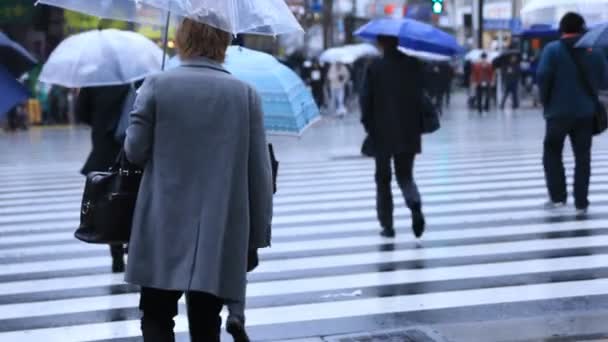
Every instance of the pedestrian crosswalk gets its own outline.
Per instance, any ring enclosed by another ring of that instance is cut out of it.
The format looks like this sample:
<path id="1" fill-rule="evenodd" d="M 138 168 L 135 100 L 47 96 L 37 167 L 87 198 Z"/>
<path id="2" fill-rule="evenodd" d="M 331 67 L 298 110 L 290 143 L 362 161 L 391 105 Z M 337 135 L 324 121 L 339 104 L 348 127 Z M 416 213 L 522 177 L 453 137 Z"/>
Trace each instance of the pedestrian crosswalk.
<path id="1" fill-rule="evenodd" d="M 372 161 L 363 158 L 289 163 L 282 165 L 275 205 L 273 248 L 262 251 L 260 266 L 250 277 L 247 319 L 253 336 L 258 340 L 284 340 L 289 338 L 338 334 L 431 323 L 484 320 L 550 314 L 560 310 L 608 308 L 608 150 L 596 151 L 591 195 L 592 209 L 587 219 L 576 219 L 573 207 L 549 214 L 541 208 L 546 196 L 539 152 L 504 151 L 487 156 L 466 153 L 424 157 L 417 164 L 416 175 L 424 200 L 429 229 L 421 241 L 415 241 L 409 227 L 409 214 L 403 204 L 395 211 L 397 236 L 393 241 L 380 237 L 375 211 L 375 191 Z M 109 250 L 104 246 L 85 245 L 72 237 L 78 221 L 83 178 L 77 174 L 79 164 L 68 160 L 34 164 L 0 165 L 0 341 L 136 341 L 139 335 L 138 288 L 124 283 L 122 275 L 111 274 Z M 187 323 L 183 315 L 178 316 L 176 328 L 182 340 L 187 340 Z M 395 186 L 395 199 L 401 198 Z"/>

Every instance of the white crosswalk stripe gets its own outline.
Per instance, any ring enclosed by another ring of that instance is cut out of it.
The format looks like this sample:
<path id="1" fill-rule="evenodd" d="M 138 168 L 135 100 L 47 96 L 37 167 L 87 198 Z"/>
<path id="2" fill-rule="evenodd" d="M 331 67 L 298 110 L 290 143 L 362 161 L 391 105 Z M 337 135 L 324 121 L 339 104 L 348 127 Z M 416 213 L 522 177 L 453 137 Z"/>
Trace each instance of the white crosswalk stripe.
<path id="1" fill-rule="evenodd" d="M 588 297 L 608 299 L 608 213 L 608 161 L 608 151 L 599 151 L 595 157 L 591 199 L 593 206 L 588 220 L 576 220 L 573 207 L 551 214 L 541 208 L 546 195 L 539 153 L 498 153 L 491 157 L 461 154 L 447 158 L 423 158 L 417 165 L 416 176 L 423 194 L 429 229 L 421 241 L 415 241 L 409 229 L 409 214 L 402 204 L 395 210 L 398 237 L 392 240 L 381 238 L 376 217 L 372 161 L 363 159 L 285 163 L 282 167 L 275 209 L 273 248 L 261 252 L 262 264 L 250 275 L 248 321 L 254 336 L 267 336 L 270 330 L 278 341 L 282 332 L 302 326 L 301 337 L 320 335 L 324 328 L 346 320 L 379 319 L 424 313 L 430 315 L 491 306 L 512 305 L 525 309 L 530 303 L 569 300 Z M 67 161 L 43 164 L 46 172 L 23 165 L 0 165 L 0 341 L 75 341 L 128 340 L 139 335 L 138 293 L 135 287 L 125 284 L 122 275 L 110 274 L 110 257 L 106 246 L 86 245 L 74 239 L 73 232 L 78 223 L 80 199 L 83 183 L 76 163 Z M 183 311 L 176 321 L 176 332 L 183 334 L 188 330 Z M 396 203 L 403 203 L 395 186 L 394 191 Z"/>

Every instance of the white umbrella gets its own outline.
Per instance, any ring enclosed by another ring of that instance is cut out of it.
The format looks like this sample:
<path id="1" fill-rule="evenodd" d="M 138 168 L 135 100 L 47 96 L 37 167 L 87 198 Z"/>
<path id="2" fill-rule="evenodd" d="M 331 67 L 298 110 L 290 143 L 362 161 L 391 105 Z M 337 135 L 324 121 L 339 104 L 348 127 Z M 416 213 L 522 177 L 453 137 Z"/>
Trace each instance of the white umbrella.
<path id="1" fill-rule="evenodd" d="M 188 17 L 234 34 L 243 33 L 270 35 L 276 35 L 296 31 L 303 31 L 284 0 L 38 0 L 42 3 L 81 12 L 103 18 L 120 20 L 160 26 L 166 26 L 169 13 L 182 17 Z"/>
<path id="2" fill-rule="evenodd" d="M 44 66 L 40 76 L 40 82 L 60 85 L 71 88 L 127 84 L 142 79 L 151 74 L 161 70 L 162 56 L 162 51 L 154 42 L 139 34 L 132 32 L 109 29 L 107 30 L 96 30 L 74 35 L 63 41 L 53 52 Z"/>
<path id="3" fill-rule="evenodd" d="M 360 58 L 368 56 L 376 56 L 381 55 L 377 48 L 370 44 L 355 44 L 353 45 L 346 45 L 344 46 L 331 48 L 325 51 L 320 55 L 319 60 L 322 63 L 333 63 L 340 62 L 345 64 L 349 64 L 353 63 Z"/>
<path id="4" fill-rule="evenodd" d="M 335 47 L 324 51 L 319 57 L 319 61 L 323 64 L 330 63 L 334 63 L 341 62 L 339 63 L 349 64 L 353 63 L 357 59 L 355 55 L 351 52 L 341 47 Z"/>
<path id="5" fill-rule="evenodd" d="M 585 17 L 587 24 L 590 26 L 603 23 L 608 21 L 608 11 L 606 11 L 608 4 L 608 0 L 532 0 L 527 2 L 521 11 L 522 20 L 525 27 L 537 24 L 541 24 L 554 25 L 558 24 L 564 14 L 568 12 L 576 12 Z"/>
<path id="6" fill-rule="evenodd" d="M 480 49 L 474 49 L 469 52 L 465 55 L 464 59 L 468 61 L 476 61 L 481 59 L 481 54 L 486 53 L 490 62 L 497 58 L 500 54 L 499 52 L 493 51 L 488 52 Z"/>

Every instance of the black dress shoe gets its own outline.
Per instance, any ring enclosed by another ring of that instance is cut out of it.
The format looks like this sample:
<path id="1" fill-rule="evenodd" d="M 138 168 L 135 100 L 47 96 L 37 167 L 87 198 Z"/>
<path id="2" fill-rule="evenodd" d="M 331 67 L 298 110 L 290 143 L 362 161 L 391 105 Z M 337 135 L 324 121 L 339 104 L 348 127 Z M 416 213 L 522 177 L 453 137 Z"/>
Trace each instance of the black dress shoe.
<path id="1" fill-rule="evenodd" d="M 395 232 L 394 228 L 383 228 L 383 229 L 380 234 L 382 237 L 389 238 L 393 238 L 396 236 L 396 232 Z"/>
<path id="2" fill-rule="evenodd" d="M 227 320 L 226 327 L 227 332 L 232 336 L 235 342 L 251 342 L 246 332 L 244 322 L 237 317 L 229 316 Z"/>
<path id="3" fill-rule="evenodd" d="M 122 258 L 115 258 L 114 260 L 113 258 L 112 268 L 112 272 L 115 273 L 121 273 L 125 272 L 125 266 L 124 259 Z"/>
<path id="4" fill-rule="evenodd" d="M 417 238 L 421 238 L 423 235 L 425 230 L 425 226 L 426 224 L 424 216 L 421 210 L 417 210 L 412 212 L 412 227 L 414 234 Z"/>

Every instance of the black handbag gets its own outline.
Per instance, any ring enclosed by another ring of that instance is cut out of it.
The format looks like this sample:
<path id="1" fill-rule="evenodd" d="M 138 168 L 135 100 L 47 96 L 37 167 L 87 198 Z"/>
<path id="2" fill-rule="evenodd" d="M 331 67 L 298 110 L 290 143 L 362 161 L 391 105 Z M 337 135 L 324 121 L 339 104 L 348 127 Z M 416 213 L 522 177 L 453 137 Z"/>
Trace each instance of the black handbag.
<path id="1" fill-rule="evenodd" d="M 435 132 L 440 129 L 440 114 L 429 96 L 425 92 L 422 96 L 421 103 L 422 127 L 422 134 L 430 134 Z"/>
<path id="2" fill-rule="evenodd" d="M 374 157 L 375 155 L 375 149 L 371 138 L 368 134 L 368 136 L 366 136 L 363 142 L 361 149 L 361 153 L 363 156 L 370 157 Z"/>
<path id="3" fill-rule="evenodd" d="M 577 70 L 578 77 L 581 84 L 589 96 L 593 99 L 595 107 L 594 117 L 593 134 L 598 135 L 602 133 L 608 129 L 608 113 L 605 107 L 600 100 L 598 95 L 592 86 L 584 71 L 584 69 L 580 61 L 576 56 L 573 49 L 569 47 L 563 42 L 561 43 L 564 44 L 564 48 L 568 51 L 572 59 L 576 66 Z"/>
<path id="4" fill-rule="evenodd" d="M 82 200 L 80 226 L 75 233 L 76 238 L 87 243 L 100 244 L 125 244 L 129 242 L 135 206 L 143 171 L 128 162 L 124 153 L 121 152 L 115 164 L 106 172 L 93 172 L 88 175 Z"/>

